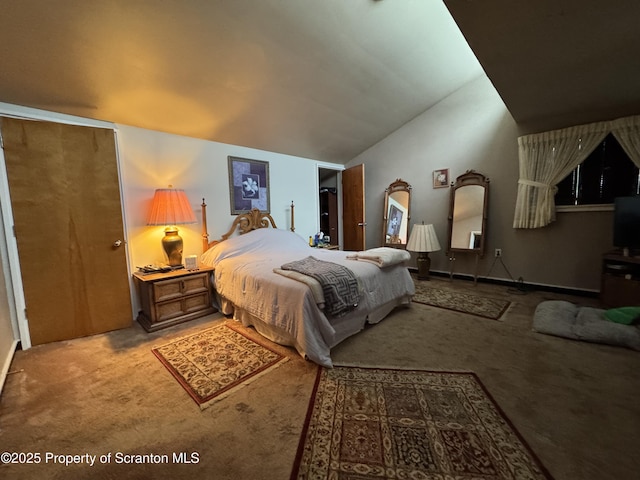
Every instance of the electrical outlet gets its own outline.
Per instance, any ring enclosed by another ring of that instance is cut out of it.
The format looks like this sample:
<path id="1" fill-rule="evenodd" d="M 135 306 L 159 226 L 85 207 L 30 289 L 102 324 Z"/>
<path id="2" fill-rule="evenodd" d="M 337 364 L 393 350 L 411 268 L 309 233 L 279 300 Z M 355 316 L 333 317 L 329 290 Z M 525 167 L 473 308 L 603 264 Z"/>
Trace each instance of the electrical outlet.
<path id="1" fill-rule="evenodd" d="M 496 248 L 495 251 L 495 257 L 501 257 L 502 255 L 502 249 L 500 248 Z"/>

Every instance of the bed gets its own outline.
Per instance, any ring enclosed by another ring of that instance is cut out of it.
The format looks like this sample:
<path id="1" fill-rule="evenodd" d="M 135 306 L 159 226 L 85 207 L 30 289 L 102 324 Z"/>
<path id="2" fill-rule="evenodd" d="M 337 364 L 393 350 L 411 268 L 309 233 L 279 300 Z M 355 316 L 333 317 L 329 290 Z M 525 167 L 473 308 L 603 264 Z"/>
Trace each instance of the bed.
<path id="1" fill-rule="evenodd" d="M 402 250 L 404 261 L 383 262 L 381 266 L 360 253 L 310 247 L 306 241 L 293 231 L 293 212 L 291 231 L 278 229 L 271 215 L 256 210 L 237 216 L 231 228 L 220 240 L 209 243 L 206 228 L 206 205 L 203 201 L 203 246 L 205 250 L 200 259 L 202 263 L 214 267 L 213 279 L 219 311 L 247 326 L 251 326 L 263 336 L 279 344 L 293 347 L 305 358 L 326 367 L 332 367 L 330 350 L 344 339 L 361 331 L 366 325 L 378 323 L 396 307 L 409 304 L 414 293 L 414 284 L 405 263 L 410 254 Z M 313 288 L 313 281 L 307 282 L 283 274 L 280 267 L 309 257 L 345 267 L 356 277 L 359 294 L 357 305 L 337 315 L 329 315 L 317 288 Z"/>

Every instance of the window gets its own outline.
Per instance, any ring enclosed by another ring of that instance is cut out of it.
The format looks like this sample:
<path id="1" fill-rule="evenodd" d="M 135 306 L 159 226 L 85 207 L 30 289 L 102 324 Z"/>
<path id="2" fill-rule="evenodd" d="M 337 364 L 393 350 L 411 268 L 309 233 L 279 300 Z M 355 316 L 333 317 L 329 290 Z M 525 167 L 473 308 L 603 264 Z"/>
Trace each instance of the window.
<path id="1" fill-rule="evenodd" d="M 615 197 L 635 195 L 640 193 L 640 174 L 639 170 L 627 155 L 611 132 L 586 159 L 562 181 L 557 185 L 558 189 L 555 198 L 556 206 L 581 205 L 613 204 Z"/>

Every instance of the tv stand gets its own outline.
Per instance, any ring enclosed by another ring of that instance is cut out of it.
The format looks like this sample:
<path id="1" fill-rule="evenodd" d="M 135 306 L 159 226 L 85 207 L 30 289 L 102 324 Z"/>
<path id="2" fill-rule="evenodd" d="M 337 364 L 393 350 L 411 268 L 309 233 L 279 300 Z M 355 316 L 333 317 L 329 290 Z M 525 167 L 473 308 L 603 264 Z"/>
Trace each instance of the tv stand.
<path id="1" fill-rule="evenodd" d="M 616 250 L 603 255 L 601 281 L 600 299 L 605 306 L 609 307 L 640 306 L 640 256 L 624 256 L 622 250 Z"/>

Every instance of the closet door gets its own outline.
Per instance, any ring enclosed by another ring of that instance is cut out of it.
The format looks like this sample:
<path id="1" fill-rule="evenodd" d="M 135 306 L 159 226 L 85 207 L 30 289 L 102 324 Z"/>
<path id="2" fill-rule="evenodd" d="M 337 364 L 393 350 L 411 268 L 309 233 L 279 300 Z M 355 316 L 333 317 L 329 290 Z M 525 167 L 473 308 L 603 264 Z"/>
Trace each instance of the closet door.
<path id="1" fill-rule="evenodd" d="M 365 229 L 366 225 L 365 216 L 365 188 L 364 165 L 360 164 L 343 171 L 342 176 L 343 214 L 343 249 L 349 251 L 358 251 L 366 249 Z"/>
<path id="2" fill-rule="evenodd" d="M 129 326 L 133 320 L 127 268 L 114 132 L 108 129 L 75 126 L 48 122 L 1 118 L 1 130 L 26 307 L 31 343 L 35 345 L 100 333 Z"/>

